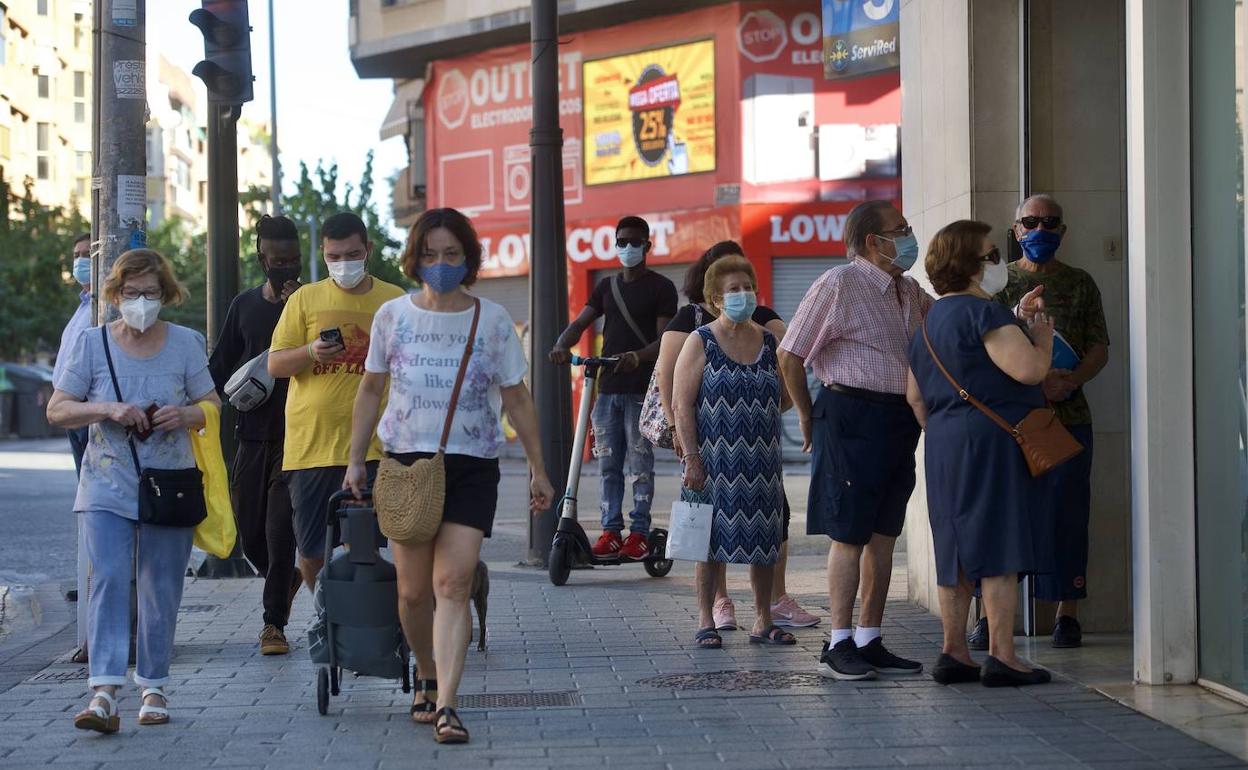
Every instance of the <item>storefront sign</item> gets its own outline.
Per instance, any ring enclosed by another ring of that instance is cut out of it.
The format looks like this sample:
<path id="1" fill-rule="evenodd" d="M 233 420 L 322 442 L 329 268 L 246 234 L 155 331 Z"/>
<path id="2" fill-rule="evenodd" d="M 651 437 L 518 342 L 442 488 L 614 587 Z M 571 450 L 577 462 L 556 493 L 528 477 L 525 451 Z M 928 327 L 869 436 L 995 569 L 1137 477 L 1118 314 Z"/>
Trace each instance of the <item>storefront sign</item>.
<path id="1" fill-rule="evenodd" d="M 711 171 L 715 170 L 715 51 L 712 39 L 586 62 L 583 66 L 584 97 L 585 181 L 588 186 Z"/>
<path id="2" fill-rule="evenodd" d="M 822 0 L 824 77 L 828 79 L 852 78 L 898 68 L 900 64 L 899 37 L 899 15 L 901 0 Z"/>

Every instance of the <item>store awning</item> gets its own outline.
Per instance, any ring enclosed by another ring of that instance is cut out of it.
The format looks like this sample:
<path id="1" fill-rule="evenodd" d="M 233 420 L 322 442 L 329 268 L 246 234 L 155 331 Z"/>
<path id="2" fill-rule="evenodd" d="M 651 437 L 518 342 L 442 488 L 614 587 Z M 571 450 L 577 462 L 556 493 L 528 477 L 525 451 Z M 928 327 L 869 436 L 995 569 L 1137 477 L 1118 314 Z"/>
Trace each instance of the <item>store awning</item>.
<path id="1" fill-rule="evenodd" d="M 408 81 L 396 81 L 395 98 L 386 116 L 380 129 L 380 139 L 386 140 L 396 136 L 403 136 L 408 132 L 409 118 L 409 104 L 419 102 L 422 94 L 425 82 L 422 78 Z"/>

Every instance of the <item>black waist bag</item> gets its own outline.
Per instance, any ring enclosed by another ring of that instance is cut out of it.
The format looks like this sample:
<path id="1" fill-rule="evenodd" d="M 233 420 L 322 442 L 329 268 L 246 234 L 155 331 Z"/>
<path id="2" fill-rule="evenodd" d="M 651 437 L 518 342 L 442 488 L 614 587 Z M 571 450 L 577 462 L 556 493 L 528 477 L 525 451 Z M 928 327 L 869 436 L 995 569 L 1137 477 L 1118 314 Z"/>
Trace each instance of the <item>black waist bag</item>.
<path id="1" fill-rule="evenodd" d="M 181 469 L 142 469 L 133 439 L 128 435 L 127 439 L 136 471 L 139 475 L 138 500 L 138 513 L 140 523 L 171 527 L 195 527 L 207 517 L 207 508 L 204 493 L 202 472 L 196 467 Z M 112 359 L 106 326 L 101 326 L 104 349 L 116 398 L 119 402 L 123 401 Z"/>

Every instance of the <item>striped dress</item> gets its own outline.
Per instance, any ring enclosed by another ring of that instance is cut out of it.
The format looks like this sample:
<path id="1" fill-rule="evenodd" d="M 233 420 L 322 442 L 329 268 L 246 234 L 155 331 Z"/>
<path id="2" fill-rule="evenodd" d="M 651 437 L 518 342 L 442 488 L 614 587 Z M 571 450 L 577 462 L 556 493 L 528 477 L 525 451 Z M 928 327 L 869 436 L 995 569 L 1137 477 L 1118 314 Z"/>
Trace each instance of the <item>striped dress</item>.
<path id="1" fill-rule="evenodd" d="M 778 559 L 782 532 L 782 489 L 780 435 L 781 391 L 775 338 L 764 330 L 764 343 L 754 364 L 735 363 L 721 348 L 709 326 L 696 329 L 703 342 L 706 361 L 697 403 L 697 420 L 701 456 L 708 480 L 700 497 L 714 507 L 709 559 L 716 562 L 751 564 L 773 564 Z"/>

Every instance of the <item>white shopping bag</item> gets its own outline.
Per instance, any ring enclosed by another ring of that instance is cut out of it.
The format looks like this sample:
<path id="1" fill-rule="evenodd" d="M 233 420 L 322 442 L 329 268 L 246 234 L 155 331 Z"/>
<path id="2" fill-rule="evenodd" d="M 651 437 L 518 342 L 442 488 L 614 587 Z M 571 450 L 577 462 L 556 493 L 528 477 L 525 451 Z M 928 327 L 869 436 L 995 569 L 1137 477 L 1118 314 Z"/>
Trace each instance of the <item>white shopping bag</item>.
<path id="1" fill-rule="evenodd" d="M 667 543 L 666 558 L 671 559 L 695 561 L 708 561 L 709 547 L 714 507 L 708 504 L 680 501 L 675 501 L 672 506 Z"/>

